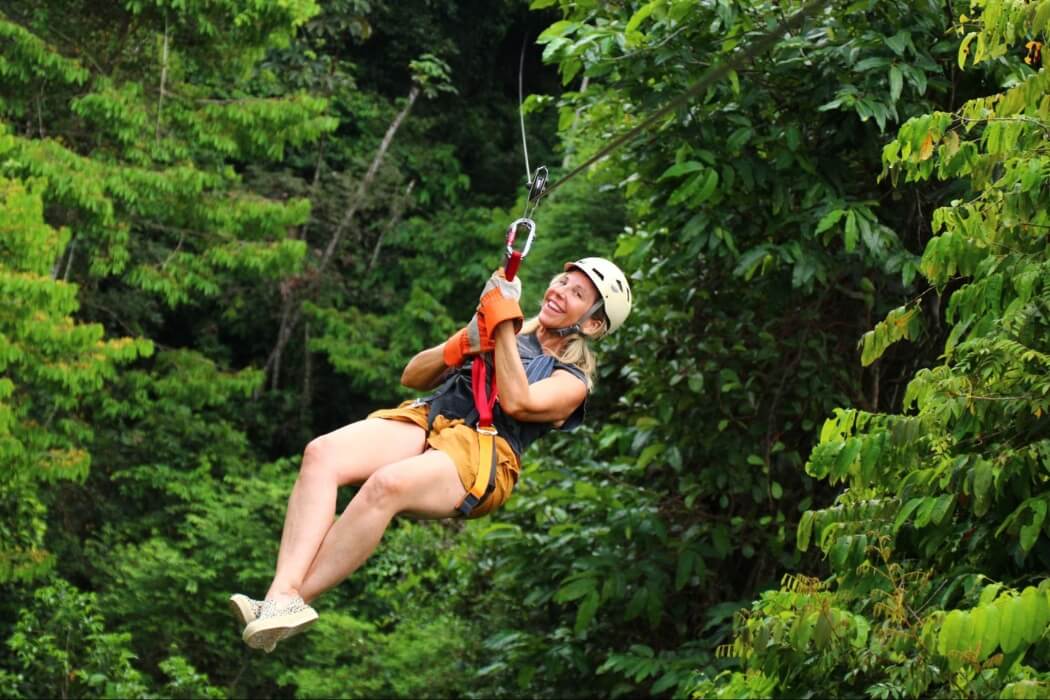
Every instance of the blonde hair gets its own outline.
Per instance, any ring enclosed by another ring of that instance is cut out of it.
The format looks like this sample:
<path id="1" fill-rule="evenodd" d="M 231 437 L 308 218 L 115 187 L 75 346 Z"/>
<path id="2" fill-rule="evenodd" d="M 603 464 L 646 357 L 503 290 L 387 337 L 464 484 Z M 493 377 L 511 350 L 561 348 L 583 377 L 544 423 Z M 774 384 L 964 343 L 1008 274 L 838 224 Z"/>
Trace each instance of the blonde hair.
<path id="1" fill-rule="evenodd" d="M 593 390 L 597 368 L 597 360 L 589 345 L 589 338 L 581 332 L 566 337 L 564 342 L 554 356 L 560 362 L 574 366 L 581 370 L 585 375 L 588 391 Z M 534 334 L 540 326 L 538 315 L 526 320 L 519 334 Z M 607 330 L 608 324 L 603 314 L 600 312 L 594 315 L 597 320 L 601 321 L 602 325 L 594 337 L 601 337 Z"/>

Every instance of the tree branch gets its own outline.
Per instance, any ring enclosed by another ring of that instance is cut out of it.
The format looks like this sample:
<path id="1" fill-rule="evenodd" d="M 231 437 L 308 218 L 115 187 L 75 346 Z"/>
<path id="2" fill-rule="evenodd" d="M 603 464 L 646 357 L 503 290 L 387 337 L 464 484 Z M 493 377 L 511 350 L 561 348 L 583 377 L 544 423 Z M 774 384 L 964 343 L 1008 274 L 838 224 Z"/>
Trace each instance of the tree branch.
<path id="1" fill-rule="evenodd" d="M 344 234 L 351 224 L 383 162 L 394 137 L 420 95 L 420 87 L 414 84 L 409 92 L 406 103 L 389 126 L 369 167 L 361 181 L 344 214 L 325 248 L 316 268 L 298 293 L 291 287 L 284 300 L 276 343 L 267 360 L 264 371 L 271 374 L 271 388 L 277 388 L 280 359 L 294 329 L 303 314 L 301 305 L 303 298 L 314 292 L 319 284 Z"/>
<path id="2" fill-rule="evenodd" d="M 155 130 L 155 141 L 159 143 L 163 102 L 165 95 L 166 80 L 167 76 L 169 59 L 169 25 L 167 15 L 165 15 L 165 26 L 162 56 L 162 67 L 160 79 L 157 112 L 157 116 Z"/>
<path id="3" fill-rule="evenodd" d="M 412 180 L 407 187 L 403 196 L 395 200 L 391 218 L 387 224 L 381 231 L 376 241 L 370 261 L 366 271 L 366 276 L 370 275 L 377 263 L 383 240 L 386 233 L 398 224 L 408 201 L 414 188 L 416 181 Z"/>

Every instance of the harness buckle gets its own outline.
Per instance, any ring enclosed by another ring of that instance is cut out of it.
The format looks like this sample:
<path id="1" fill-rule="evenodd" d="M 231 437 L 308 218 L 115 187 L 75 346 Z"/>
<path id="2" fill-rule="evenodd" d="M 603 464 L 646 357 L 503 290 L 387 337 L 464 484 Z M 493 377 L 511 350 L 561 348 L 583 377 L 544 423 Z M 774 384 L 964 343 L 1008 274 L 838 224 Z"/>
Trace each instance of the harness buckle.
<path id="1" fill-rule="evenodd" d="M 498 436 L 498 432 L 494 426 L 486 426 L 478 425 L 475 430 L 479 433 L 493 437 Z"/>

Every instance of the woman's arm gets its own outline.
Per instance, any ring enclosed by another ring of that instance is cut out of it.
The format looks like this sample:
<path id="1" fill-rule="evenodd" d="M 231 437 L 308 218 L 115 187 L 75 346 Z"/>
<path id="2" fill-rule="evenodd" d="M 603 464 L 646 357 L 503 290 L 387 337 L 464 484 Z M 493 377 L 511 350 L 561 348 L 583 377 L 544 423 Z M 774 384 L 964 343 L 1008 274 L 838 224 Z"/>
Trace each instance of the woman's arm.
<path id="1" fill-rule="evenodd" d="M 410 388 L 422 390 L 428 390 L 437 386 L 448 368 L 444 361 L 443 344 L 422 351 L 415 355 L 404 368 L 401 378 L 401 384 Z"/>
<path id="2" fill-rule="evenodd" d="M 586 385 L 566 370 L 557 370 L 550 377 L 530 385 L 517 350 L 517 339 L 512 322 L 505 322 L 496 327 L 495 368 L 499 392 L 499 402 L 504 412 L 516 420 L 531 422 L 550 422 L 555 423 L 566 420 L 585 399 L 587 394 Z"/>

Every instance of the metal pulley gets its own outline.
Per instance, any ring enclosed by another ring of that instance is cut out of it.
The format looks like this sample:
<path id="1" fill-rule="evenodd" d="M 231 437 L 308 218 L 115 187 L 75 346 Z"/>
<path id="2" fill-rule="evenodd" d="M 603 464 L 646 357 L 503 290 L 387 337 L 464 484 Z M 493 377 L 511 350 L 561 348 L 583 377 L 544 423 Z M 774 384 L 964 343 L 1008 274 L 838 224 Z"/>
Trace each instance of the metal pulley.
<path id="1" fill-rule="evenodd" d="M 508 229 L 506 239 L 506 254 L 505 275 L 508 280 L 513 280 L 517 273 L 521 263 L 531 250 L 536 234 L 536 224 L 531 217 L 537 206 L 539 199 L 543 196 L 548 178 L 548 169 L 544 166 L 539 166 L 528 184 L 529 192 L 523 216 L 511 223 Z M 515 241 L 524 236 L 524 243 L 519 251 L 514 248 Z"/>

